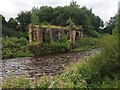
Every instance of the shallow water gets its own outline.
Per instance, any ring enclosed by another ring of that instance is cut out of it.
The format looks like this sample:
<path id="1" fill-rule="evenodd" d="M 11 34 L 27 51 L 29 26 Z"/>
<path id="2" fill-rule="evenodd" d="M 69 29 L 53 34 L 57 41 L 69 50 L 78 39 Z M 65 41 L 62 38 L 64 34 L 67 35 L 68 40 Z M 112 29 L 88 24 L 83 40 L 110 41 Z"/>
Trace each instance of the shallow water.
<path id="1" fill-rule="evenodd" d="M 75 62 L 79 60 L 81 60 L 82 57 L 88 57 L 96 54 L 100 52 L 98 51 L 100 50 L 94 49 L 90 51 L 80 52 L 75 52 L 60 54 L 58 54 L 43 56 L 35 58 L 32 58 L 28 57 L 22 58 L 8 59 L 0 60 L 0 78 L 2 77 L 9 76 L 9 77 L 13 76 L 17 76 L 21 75 L 26 77 L 27 78 L 33 78 L 40 77 L 44 74 L 51 75 L 61 74 L 63 72 L 64 68 L 65 67 L 69 65 L 71 61 L 72 62 Z"/>

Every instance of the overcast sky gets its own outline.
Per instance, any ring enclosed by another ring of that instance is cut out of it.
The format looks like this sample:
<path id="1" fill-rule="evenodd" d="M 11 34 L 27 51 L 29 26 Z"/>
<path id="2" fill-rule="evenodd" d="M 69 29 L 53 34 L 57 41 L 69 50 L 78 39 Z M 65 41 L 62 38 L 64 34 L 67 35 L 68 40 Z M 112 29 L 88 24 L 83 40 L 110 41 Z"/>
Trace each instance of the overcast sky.
<path id="1" fill-rule="evenodd" d="M 0 14 L 4 15 L 6 18 L 7 21 L 10 17 L 14 17 L 15 18 L 20 11 L 24 11 L 31 10 L 33 6 L 38 7 L 46 5 L 55 7 L 58 6 L 62 6 L 69 5 L 69 4 L 71 0 L 0 0 Z M 117 11 L 118 7 L 118 1 L 120 1 L 120 0 L 74 0 L 78 2 L 76 3 L 79 4 L 81 6 L 86 6 L 88 8 L 92 8 L 94 13 L 104 20 L 104 21 L 108 21 L 110 18 L 111 17 L 115 15 Z"/>

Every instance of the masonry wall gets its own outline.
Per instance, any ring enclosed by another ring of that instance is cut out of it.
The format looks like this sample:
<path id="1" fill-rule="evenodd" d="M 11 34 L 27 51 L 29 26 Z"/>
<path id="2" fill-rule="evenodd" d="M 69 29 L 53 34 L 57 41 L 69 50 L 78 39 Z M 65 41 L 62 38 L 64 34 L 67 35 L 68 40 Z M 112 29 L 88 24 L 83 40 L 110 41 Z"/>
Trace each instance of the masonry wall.
<path id="1" fill-rule="evenodd" d="M 34 26 L 31 24 L 29 24 L 29 33 L 28 31 L 29 35 L 29 43 L 33 42 L 31 41 L 36 41 L 40 43 L 46 42 L 45 41 L 47 37 L 49 42 L 54 42 L 58 40 L 58 38 L 59 40 L 63 32 L 66 36 L 67 36 L 70 41 L 71 44 L 75 44 L 76 40 L 76 38 L 85 36 L 84 35 L 83 32 L 79 30 L 74 28 L 72 29 L 73 28 L 66 29 L 62 29 L 54 28 L 50 29 L 44 28 L 39 27 L 39 25 Z"/>

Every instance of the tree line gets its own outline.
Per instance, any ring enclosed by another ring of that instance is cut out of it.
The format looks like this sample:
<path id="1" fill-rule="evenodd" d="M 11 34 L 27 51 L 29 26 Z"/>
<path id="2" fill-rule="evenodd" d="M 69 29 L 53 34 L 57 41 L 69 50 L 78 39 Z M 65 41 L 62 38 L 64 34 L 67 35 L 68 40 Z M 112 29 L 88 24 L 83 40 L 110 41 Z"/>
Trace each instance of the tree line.
<path id="1" fill-rule="evenodd" d="M 95 15 L 92 11 L 92 9 L 89 9 L 84 6 L 82 7 L 79 5 L 74 1 L 73 1 L 67 6 L 59 6 L 52 8 L 54 7 L 48 6 L 42 6 L 39 8 L 34 7 L 30 10 L 32 11 L 22 11 L 18 14 L 16 18 L 10 18 L 7 23 L 5 20 L 5 17 L 3 17 L 2 22 L 3 22 L 3 26 L 7 26 L 5 27 L 13 29 L 16 31 L 27 32 L 28 28 L 28 24 L 31 23 L 35 25 L 36 24 L 42 25 L 43 24 L 48 24 L 60 26 L 68 26 L 68 21 L 70 21 L 70 20 L 75 23 L 76 26 L 82 26 L 83 29 L 85 33 L 90 34 L 92 34 L 96 32 L 100 32 L 103 31 L 103 32 L 111 34 L 111 27 L 115 26 L 113 25 L 114 23 L 113 18 L 108 22 L 106 27 L 105 30 L 101 30 L 100 26 L 101 27 L 104 27 L 104 25 L 103 21 L 99 16 Z M 112 22 L 112 26 L 111 24 Z"/>

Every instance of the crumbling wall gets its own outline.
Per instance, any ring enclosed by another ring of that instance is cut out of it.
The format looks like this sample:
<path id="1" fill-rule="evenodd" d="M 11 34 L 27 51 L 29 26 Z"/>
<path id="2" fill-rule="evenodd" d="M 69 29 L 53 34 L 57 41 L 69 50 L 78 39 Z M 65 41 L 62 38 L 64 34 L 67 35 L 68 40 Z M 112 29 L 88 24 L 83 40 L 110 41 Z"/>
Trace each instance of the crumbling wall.
<path id="1" fill-rule="evenodd" d="M 40 43 L 45 42 L 47 37 L 49 37 L 47 38 L 51 41 L 49 42 L 54 42 L 58 40 L 60 40 L 60 38 L 63 32 L 64 32 L 64 33 L 68 38 L 69 39 L 71 44 L 75 44 L 77 36 L 78 37 L 83 37 L 84 36 L 83 31 L 78 30 L 80 29 L 72 28 L 65 29 L 61 28 L 62 29 L 58 28 L 60 29 L 56 28 L 50 28 L 52 29 L 40 27 L 39 25 L 34 26 L 31 24 L 29 24 L 29 33 L 28 31 L 29 35 L 29 40 L 30 44 L 32 41 L 36 41 Z"/>

